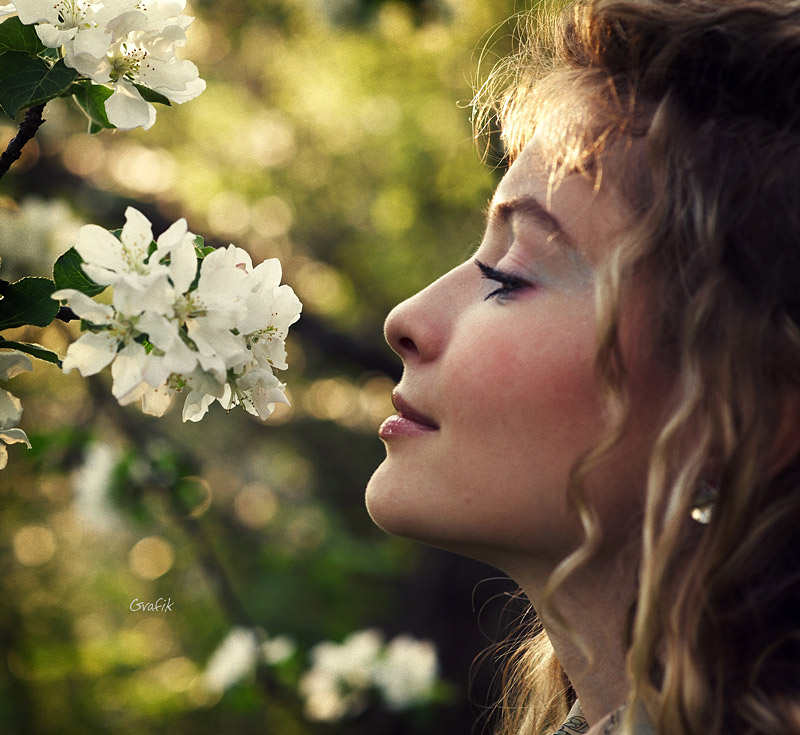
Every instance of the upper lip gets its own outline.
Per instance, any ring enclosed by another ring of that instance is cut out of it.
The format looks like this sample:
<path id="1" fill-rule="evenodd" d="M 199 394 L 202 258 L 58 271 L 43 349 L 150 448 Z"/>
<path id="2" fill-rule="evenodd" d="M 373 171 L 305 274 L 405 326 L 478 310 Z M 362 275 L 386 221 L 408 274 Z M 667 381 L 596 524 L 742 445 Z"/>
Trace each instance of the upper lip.
<path id="1" fill-rule="evenodd" d="M 399 415 L 420 424 L 438 429 L 439 427 L 433 420 L 417 410 L 396 390 L 392 392 L 392 402 Z"/>

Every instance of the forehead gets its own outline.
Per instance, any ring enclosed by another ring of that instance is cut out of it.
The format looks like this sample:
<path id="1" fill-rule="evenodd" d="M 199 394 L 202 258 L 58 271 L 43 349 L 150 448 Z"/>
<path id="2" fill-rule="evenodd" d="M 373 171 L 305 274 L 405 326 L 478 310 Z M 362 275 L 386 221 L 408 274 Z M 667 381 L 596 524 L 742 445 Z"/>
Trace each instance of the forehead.
<path id="1" fill-rule="evenodd" d="M 509 169 L 496 190 L 492 203 L 493 208 L 501 207 L 504 203 L 532 197 L 553 216 L 572 245 L 590 262 L 597 262 L 613 246 L 615 241 L 632 222 L 633 210 L 623 192 L 626 182 L 619 178 L 624 175 L 627 168 L 620 156 L 613 153 L 606 154 L 600 164 L 599 172 L 593 171 L 589 173 L 568 172 L 562 178 L 550 175 L 553 169 L 534 137 L 525 147 Z M 521 211 L 517 216 L 527 216 Z"/>

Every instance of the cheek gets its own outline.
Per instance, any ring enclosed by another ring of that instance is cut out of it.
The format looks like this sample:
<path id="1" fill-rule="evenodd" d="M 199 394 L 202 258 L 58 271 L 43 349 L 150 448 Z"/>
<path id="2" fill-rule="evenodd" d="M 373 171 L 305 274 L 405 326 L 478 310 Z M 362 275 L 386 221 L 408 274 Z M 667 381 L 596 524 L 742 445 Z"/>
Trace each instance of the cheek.
<path id="1" fill-rule="evenodd" d="M 566 488 L 573 463 L 600 438 L 603 425 L 593 369 L 595 334 L 592 320 L 559 319 L 555 312 L 537 313 L 538 319 L 511 321 L 506 317 L 502 323 L 463 324 L 463 333 L 454 335 L 442 365 L 440 393 L 444 408 L 443 437 L 452 451 L 453 461 L 447 469 L 449 492 L 458 494 L 460 502 L 480 519 L 480 529 L 489 544 L 493 537 L 512 546 L 559 555 L 574 544 L 580 533 L 567 508 Z"/>
<path id="2" fill-rule="evenodd" d="M 500 318 L 481 324 L 466 322 L 460 331 L 471 338 L 453 339 L 442 372 L 443 390 L 457 423 L 481 424 L 498 430 L 505 441 L 509 439 L 502 427 L 520 432 L 520 440 L 535 436 L 541 449 L 563 437 L 572 437 L 570 444 L 575 445 L 576 432 L 595 431 L 600 424 L 599 396 L 594 377 L 595 328 L 591 314 L 581 317 L 560 313 L 555 306 L 550 309 L 538 309 L 535 318 Z"/>

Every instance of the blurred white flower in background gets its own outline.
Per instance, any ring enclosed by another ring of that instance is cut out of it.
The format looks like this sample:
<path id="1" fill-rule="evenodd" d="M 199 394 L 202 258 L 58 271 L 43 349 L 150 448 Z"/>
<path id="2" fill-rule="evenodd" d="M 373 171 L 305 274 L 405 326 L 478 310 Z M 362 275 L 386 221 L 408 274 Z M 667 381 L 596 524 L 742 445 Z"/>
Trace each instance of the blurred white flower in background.
<path id="1" fill-rule="evenodd" d="M 7 391 L 0 388 L 0 470 L 6 467 L 8 459 L 7 444 L 24 443 L 30 448 L 30 443 L 25 432 L 17 427 L 22 415 L 23 410 L 20 400 Z M 26 355 L 18 351 L 0 350 L 0 381 L 7 381 L 24 371 L 33 371 L 32 363 Z"/>
<path id="2" fill-rule="evenodd" d="M 438 677 L 438 663 L 435 648 L 431 642 L 417 640 L 407 635 L 397 636 L 386 646 L 380 633 L 373 629 L 352 633 L 340 644 L 325 642 L 319 644 L 310 651 L 311 667 L 300 677 L 299 690 L 305 701 L 305 716 L 311 720 L 330 722 L 358 714 L 369 703 L 368 690 L 375 690 L 390 710 L 399 711 L 431 700 Z"/>
<path id="3" fill-rule="evenodd" d="M 160 417 L 168 410 L 174 393 L 186 390 L 183 421 L 200 421 L 215 400 L 228 410 L 238 405 L 265 420 L 278 403 L 287 403 L 284 387 L 272 370 L 287 368 L 284 342 L 290 325 L 299 319 L 302 305 L 289 285 L 280 285 L 281 266 L 275 258 L 254 266 L 248 252 L 233 245 L 203 255 L 195 249 L 195 237 L 182 219 L 172 225 L 153 243 L 151 224 L 139 211 L 129 206 L 120 238 L 94 225 L 85 225 L 79 232 L 76 249 L 84 261 L 82 269 L 94 282 L 115 287 L 111 305 L 101 304 L 75 289 L 59 289 L 51 297 L 65 301 L 82 320 L 85 333 L 68 348 L 63 367 L 65 373 L 77 368 L 82 375 L 94 375 L 111 363 L 113 383 L 112 393 L 122 406 L 141 399 L 144 412 Z"/>
<path id="4" fill-rule="evenodd" d="M 297 647 L 294 641 L 288 635 L 278 635 L 271 639 L 267 638 L 261 643 L 261 653 L 266 663 L 272 665 L 279 664 L 293 656 L 296 651 Z"/>
<path id="5" fill-rule="evenodd" d="M 73 245 L 82 223 L 74 214 L 71 208 L 62 200 L 46 200 L 32 196 L 24 199 L 18 204 L 4 198 L 0 202 L 0 241 L 3 245 L 3 278 L 12 282 L 26 276 L 39 276 L 52 277 L 53 263 L 58 256 Z"/>
<path id="6" fill-rule="evenodd" d="M 72 473 L 71 482 L 73 493 L 73 505 L 77 514 L 85 524 L 99 531 L 110 532 L 119 529 L 122 524 L 122 519 L 109 500 L 108 492 L 113 473 L 119 460 L 119 452 L 110 444 L 99 441 L 91 444 L 87 447 L 83 463 Z"/>
<path id="7" fill-rule="evenodd" d="M 283 662 L 294 654 L 296 647 L 292 639 L 284 635 L 268 638 L 263 631 L 237 626 L 231 629 L 210 657 L 203 674 L 203 682 L 206 689 L 212 692 L 222 693 L 246 677 L 251 675 L 260 661 L 272 665 Z"/>
<path id="8" fill-rule="evenodd" d="M 229 632 L 210 657 L 203 674 L 203 680 L 206 688 L 210 691 L 223 692 L 246 676 L 250 675 L 254 671 L 258 659 L 259 651 L 257 636 L 254 630 L 242 627 L 234 627 Z"/>
<path id="9" fill-rule="evenodd" d="M 389 643 L 383 655 L 374 667 L 373 674 L 374 681 L 387 705 L 391 710 L 402 710 L 429 700 L 432 694 L 438 678 L 438 662 L 435 646 L 429 641 L 419 641 L 407 635 L 399 635 Z"/>

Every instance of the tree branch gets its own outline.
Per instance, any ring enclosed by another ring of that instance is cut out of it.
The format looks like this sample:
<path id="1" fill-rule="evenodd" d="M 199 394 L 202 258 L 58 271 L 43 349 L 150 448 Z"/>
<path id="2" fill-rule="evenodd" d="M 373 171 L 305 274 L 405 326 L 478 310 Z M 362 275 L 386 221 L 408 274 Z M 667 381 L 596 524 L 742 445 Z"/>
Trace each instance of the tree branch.
<path id="1" fill-rule="evenodd" d="M 10 167 L 16 160 L 20 158 L 22 150 L 26 143 L 33 138 L 44 121 L 42 116 L 45 105 L 45 102 L 28 109 L 24 118 L 16 135 L 10 142 L 5 151 L 0 157 L 0 179 L 8 171 Z"/>

